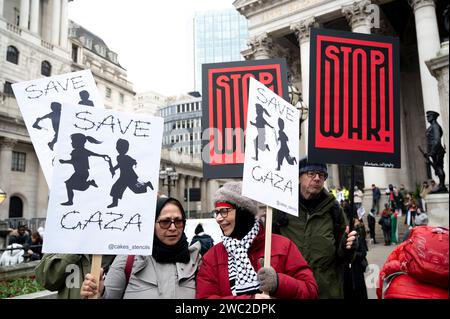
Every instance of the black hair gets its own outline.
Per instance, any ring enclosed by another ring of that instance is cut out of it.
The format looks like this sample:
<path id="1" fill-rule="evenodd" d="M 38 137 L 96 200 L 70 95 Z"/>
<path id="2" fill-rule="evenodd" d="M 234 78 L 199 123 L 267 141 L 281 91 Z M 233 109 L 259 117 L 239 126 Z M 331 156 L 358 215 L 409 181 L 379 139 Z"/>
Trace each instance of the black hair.
<path id="1" fill-rule="evenodd" d="M 239 207 L 236 207 L 235 224 L 233 231 L 230 235 L 230 237 L 235 238 L 240 240 L 241 239 L 247 235 L 254 225 L 255 221 L 256 218 L 254 214 L 247 209 Z"/>
<path id="2" fill-rule="evenodd" d="M 194 232 L 195 234 L 196 235 L 197 235 L 202 232 L 204 232 L 204 230 L 201 223 L 199 223 L 196 227 Z"/>

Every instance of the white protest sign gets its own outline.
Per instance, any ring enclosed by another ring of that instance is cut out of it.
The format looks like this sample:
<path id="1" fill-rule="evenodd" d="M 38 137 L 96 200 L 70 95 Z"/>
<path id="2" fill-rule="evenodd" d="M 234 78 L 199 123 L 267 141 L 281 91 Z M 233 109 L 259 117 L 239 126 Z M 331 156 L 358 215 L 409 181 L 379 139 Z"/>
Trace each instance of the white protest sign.
<path id="1" fill-rule="evenodd" d="M 299 111 L 283 99 L 255 79 L 250 78 L 250 84 L 247 116 L 245 157 L 243 177 L 243 195 L 272 207 L 293 215 L 298 216 L 298 169 L 299 147 Z"/>
<path id="2" fill-rule="evenodd" d="M 12 85 L 13 90 L 34 147 L 43 171 L 47 183 L 50 187 L 52 177 L 54 153 L 55 145 L 58 139 L 58 133 L 62 103 L 69 103 L 104 108 L 103 103 L 98 93 L 95 81 L 90 70 L 81 71 L 48 77 L 29 81 L 16 83 Z"/>
<path id="3" fill-rule="evenodd" d="M 163 125 L 162 118 L 66 104 L 62 107 L 61 124 L 56 152 L 53 177 L 46 223 L 46 230 L 43 251 L 47 253 L 107 254 L 150 255 L 152 251 L 156 199 L 158 187 Z"/>

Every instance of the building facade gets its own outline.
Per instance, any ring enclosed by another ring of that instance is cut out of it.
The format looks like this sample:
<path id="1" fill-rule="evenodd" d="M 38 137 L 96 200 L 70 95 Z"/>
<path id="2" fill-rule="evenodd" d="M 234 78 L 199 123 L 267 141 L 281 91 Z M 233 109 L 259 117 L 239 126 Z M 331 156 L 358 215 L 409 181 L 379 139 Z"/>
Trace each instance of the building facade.
<path id="1" fill-rule="evenodd" d="M 127 81 L 126 70 L 121 67 L 117 60 L 117 55 L 108 49 L 102 40 L 83 28 L 68 20 L 68 0 L 0 0 L 0 188 L 7 193 L 7 198 L 0 206 L 0 220 L 11 218 L 44 218 L 47 212 L 48 196 L 48 188 L 16 101 L 11 88 L 13 83 L 90 68 L 101 93 L 102 90 L 106 107 L 122 110 L 131 109 L 134 92 L 131 83 Z"/>
<path id="2" fill-rule="evenodd" d="M 194 58 L 195 90 L 201 92 L 202 90 L 202 64 L 209 63 L 236 61 L 244 60 L 241 51 L 246 48 L 248 37 L 247 19 L 233 9 L 224 10 L 210 11 L 202 13 L 197 13 L 194 19 Z"/>
<path id="3" fill-rule="evenodd" d="M 238 11 L 249 20 L 249 48 L 242 52 L 246 59 L 260 59 L 276 57 L 285 57 L 294 83 L 302 92 L 304 101 L 308 104 L 309 86 L 309 32 L 312 27 L 326 28 L 370 34 L 371 33 L 398 37 L 400 41 L 401 121 L 401 169 L 394 169 L 363 167 L 358 169 L 357 185 L 366 190 L 365 202 L 370 209 L 371 183 L 385 189 L 390 184 L 398 185 L 403 184 L 412 191 L 425 180 L 433 177 L 422 156 L 417 149 L 417 145 L 425 146 L 425 132 L 427 126 L 425 112 L 432 109 L 442 115 L 437 119 L 444 131 L 443 143 L 448 147 L 448 31 L 445 27 L 443 13 L 447 2 L 428 0 L 381 0 L 377 1 L 363 0 L 358 1 L 340 0 L 333 1 L 317 0 L 274 1 L 264 0 L 237 0 L 233 4 Z M 329 164 L 330 177 L 329 184 L 338 185 L 349 185 L 349 176 L 347 168 Z M 306 154 L 307 130 L 308 124 L 306 120 L 302 127 L 301 153 Z M 445 158 L 446 183 L 448 186 L 448 152 Z"/>
<path id="4" fill-rule="evenodd" d="M 184 154 L 191 155 L 196 158 L 200 159 L 201 149 L 201 116 L 202 118 L 201 97 L 197 94 L 192 92 L 193 96 L 188 94 L 168 99 L 167 102 L 167 106 L 161 107 L 159 110 L 159 116 L 164 117 L 164 122 L 163 141 L 162 145 L 163 149 L 171 149 Z"/>
<path id="5" fill-rule="evenodd" d="M 147 91 L 140 93 L 136 94 L 133 105 L 133 110 L 138 113 L 143 113 L 151 115 L 158 115 L 158 112 L 161 107 L 165 106 L 167 97 L 161 94 L 157 93 L 153 91 Z"/>

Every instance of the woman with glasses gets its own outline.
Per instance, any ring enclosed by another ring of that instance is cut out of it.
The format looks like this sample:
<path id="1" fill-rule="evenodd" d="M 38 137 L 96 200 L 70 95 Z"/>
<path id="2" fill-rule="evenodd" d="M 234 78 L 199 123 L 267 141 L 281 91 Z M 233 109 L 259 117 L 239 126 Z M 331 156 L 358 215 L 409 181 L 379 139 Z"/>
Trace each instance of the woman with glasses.
<path id="1" fill-rule="evenodd" d="M 130 260 L 127 255 L 117 256 L 105 279 L 100 281 L 99 286 L 91 274 L 86 275 L 81 290 L 81 296 L 86 298 L 95 295 L 98 286 L 102 297 L 106 299 L 187 299 L 195 298 L 195 278 L 200 259 L 200 242 L 189 247 L 186 235 L 184 233 L 186 222 L 186 216 L 182 206 L 179 201 L 173 198 L 162 197 L 157 200 L 152 256 L 136 256 Z"/>
<path id="2" fill-rule="evenodd" d="M 274 298 L 303 299 L 317 298 L 317 285 L 310 268 L 293 242 L 285 237 L 278 235 L 272 235 L 271 242 L 271 264 L 263 266 L 261 264 L 264 258 L 265 230 L 257 215 L 258 207 L 256 202 L 248 198 L 242 196 L 242 182 L 228 182 L 216 191 L 214 198 L 215 208 L 214 215 L 223 233 L 222 242 L 214 246 L 204 255 L 198 272 L 196 298 L 219 298 L 262 299 Z"/>

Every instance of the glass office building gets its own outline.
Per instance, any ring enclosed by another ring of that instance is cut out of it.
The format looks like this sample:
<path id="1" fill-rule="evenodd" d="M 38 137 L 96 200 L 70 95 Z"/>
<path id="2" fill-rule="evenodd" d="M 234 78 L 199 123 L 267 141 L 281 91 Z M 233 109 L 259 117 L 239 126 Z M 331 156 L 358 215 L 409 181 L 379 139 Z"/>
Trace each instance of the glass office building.
<path id="1" fill-rule="evenodd" d="M 234 9 L 228 9 L 230 10 L 210 11 L 202 13 L 197 13 L 194 19 L 194 49 L 195 71 L 195 90 L 202 93 L 202 64 L 209 63 L 237 61 L 244 60 L 240 52 L 247 48 L 248 30 L 248 24 L 247 19 Z"/>

